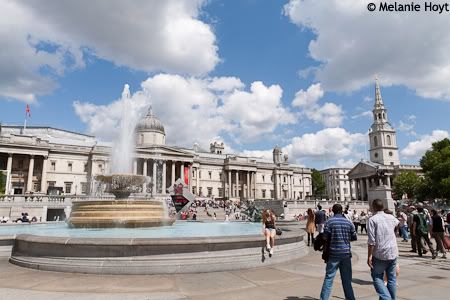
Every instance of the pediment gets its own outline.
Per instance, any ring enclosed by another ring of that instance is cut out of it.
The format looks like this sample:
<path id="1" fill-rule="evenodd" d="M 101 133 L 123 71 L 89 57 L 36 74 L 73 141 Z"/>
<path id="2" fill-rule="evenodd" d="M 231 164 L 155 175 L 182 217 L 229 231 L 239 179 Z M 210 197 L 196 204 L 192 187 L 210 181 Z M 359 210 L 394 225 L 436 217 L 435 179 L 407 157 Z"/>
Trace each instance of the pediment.
<path id="1" fill-rule="evenodd" d="M 370 176 L 376 174 L 377 168 L 377 166 L 372 163 L 363 161 L 360 161 L 354 168 L 349 171 L 348 176 L 351 178 L 357 178 Z"/>
<path id="2" fill-rule="evenodd" d="M 170 156 L 177 157 L 182 157 L 193 158 L 194 156 L 193 154 L 187 151 L 183 151 L 182 149 L 172 147 L 164 145 L 156 145 L 154 146 L 142 147 L 136 148 L 136 151 L 138 155 L 147 155 L 145 154 L 152 155 Z"/>

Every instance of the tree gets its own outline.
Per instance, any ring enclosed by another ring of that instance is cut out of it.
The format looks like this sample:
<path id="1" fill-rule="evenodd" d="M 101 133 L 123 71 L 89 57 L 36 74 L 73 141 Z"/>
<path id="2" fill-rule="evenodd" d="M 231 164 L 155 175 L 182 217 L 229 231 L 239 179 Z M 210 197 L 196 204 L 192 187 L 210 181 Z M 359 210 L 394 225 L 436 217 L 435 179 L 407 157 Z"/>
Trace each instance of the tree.
<path id="1" fill-rule="evenodd" d="M 324 194 L 326 186 L 319 171 L 315 169 L 312 169 L 312 192 L 314 197 L 322 196 Z"/>
<path id="2" fill-rule="evenodd" d="M 393 184 L 393 190 L 399 199 L 403 195 L 407 194 L 407 198 L 415 198 L 417 194 L 417 190 L 419 186 L 419 178 L 415 172 L 411 171 L 404 171 L 399 174 L 399 175 L 395 177 Z"/>
<path id="3" fill-rule="evenodd" d="M 6 183 L 6 175 L 2 172 L 0 172 L 0 194 L 4 194 L 5 193 Z"/>
<path id="4" fill-rule="evenodd" d="M 432 149 L 427 151 L 421 159 L 420 163 L 425 175 L 425 179 L 429 185 L 429 197 L 450 200 L 450 140 L 446 138 L 432 144 Z"/>

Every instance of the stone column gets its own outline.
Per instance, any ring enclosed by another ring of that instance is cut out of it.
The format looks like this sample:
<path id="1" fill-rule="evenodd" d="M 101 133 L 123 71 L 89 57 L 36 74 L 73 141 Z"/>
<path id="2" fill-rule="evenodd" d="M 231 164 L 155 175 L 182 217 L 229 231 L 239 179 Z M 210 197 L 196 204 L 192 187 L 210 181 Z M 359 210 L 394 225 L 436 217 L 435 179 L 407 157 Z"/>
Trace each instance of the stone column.
<path id="1" fill-rule="evenodd" d="M 157 161 L 155 160 L 153 160 L 153 170 L 152 175 L 153 173 L 152 182 L 152 189 L 153 193 L 151 194 L 155 195 L 157 192 L 156 187 L 156 183 L 157 179 L 156 181 L 157 171 Z"/>
<path id="2" fill-rule="evenodd" d="M 12 173 L 11 175 L 12 169 L 12 163 L 13 155 L 12 153 L 8 153 L 7 166 L 7 177 L 6 181 L 5 194 L 10 194 L 11 185 L 12 177 Z"/>
<path id="3" fill-rule="evenodd" d="M 175 183 L 175 168 L 176 162 L 172 160 L 171 173 L 171 185 L 172 187 Z"/>
<path id="4" fill-rule="evenodd" d="M 232 171 L 230 170 L 228 170 L 228 197 L 231 198 L 232 196 L 232 179 L 231 175 Z M 198 174 L 197 175 L 198 177 Z"/>
<path id="5" fill-rule="evenodd" d="M 198 166 L 196 169 L 196 194 L 199 195 L 200 180 L 199 175 L 200 168 Z"/>
<path id="6" fill-rule="evenodd" d="M 354 200 L 352 198 L 353 191 L 352 186 L 352 181 L 353 180 L 349 179 L 349 190 L 350 194 L 349 201 L 350 201 Z"/>
<path id="7" fill-rule="evenodd" d="M 184 182 L 184 162 L 181 162 L 180 169 L 180 179 L 181 177 L 183 184 Z"/>
<path id="8" fill-rule="evenodd" d="M 252 172 L 252 177 L 251 181 L 252 179 L 253 191 L 253 198 L 256 199 L 257 192 L 256 181 L 256 176 L 257 176 L 256 172 Z"/>
<path id="9" fill-rule="evenodd" d="M 162 167 L 162 193 L 165 194 L 166 194 L 166 190 L 167 186 L 166 185 L 166 162 L 164 159 Z"/>
<path id="10" fill-rule="evenodd" d="M 247 193 L 246 191 L 247 195 L 247 199 L 251 198 L 250 197 L 250 178 L 248 170 L 246 173 Z"/>
<path id="11" fill-rule="evenodd" d="M 148 164 L 147 159 L 144 159 L 143 162 L 143 175 L 146 176 L 147 176 L 148 172 Z"/>
<path id="12" fill-rule="evenodd" d="M 133 162 L 133 174 L 137 175 L 137 159 L 134 159 Z"/>
<path id="13" fill-rule="evenodd" d="M 42 193 L 45 193 L 46 191 L 46 176 L 48 160 L 48 156 L 44 156 L 43 159 L 42 167 L 41 180 L 41 187 L 40 189 Z"/>
<path id="14" fill-rule="evenodd" d="M 358 179 L 358 199 L 362 201 L 363 199 L 363 190 L 362 179 Z"/>
<path id="15" fill-rule="evenodd" d="M 33 174 L 34 164 L 34 155 L 32 155 L 30 156 L 28 172 L 27 183 L 26 190 L 27 192 L 31 192 L 33 190 L 32 183 Z"/>
<path id="16" fill-rule="evenodd" d="M 390 182 L 391 178 L 392 177 L 388 176 L 386 177 L 387 183 L 387 185 L 390 189 L 391 187 L 391 180 Z"/>
<path id="17" fill-rule="evenodd" d="M 367 177 L 365 180 L 365 186 L 367 197 L 367 201 L 369 197 L 369 181 Z"/>
<path id="18" fill-rule="evenodd" d="M 278 174 L 278 199 L 282 199 L 282 185 L 281 174 Z"/>
<path id="19" fill-rule="evenodd" d="M 238 188 L 239 180 L 239 173 L 238 175 L 239 171 L 237 170 L 236 169 L 235 177 L 236 181 L 235 186 L 235 197 L 239 197 L 239 186 Z"/>
<path id="20" fill-rule="evenodd" d="M 188 167 L 189 168 L 188 177 L 188 183 L 189 191 L 192 192 L 192 177 L 193 179 L 192 172 L 192 164 L 190 163 Z"/>

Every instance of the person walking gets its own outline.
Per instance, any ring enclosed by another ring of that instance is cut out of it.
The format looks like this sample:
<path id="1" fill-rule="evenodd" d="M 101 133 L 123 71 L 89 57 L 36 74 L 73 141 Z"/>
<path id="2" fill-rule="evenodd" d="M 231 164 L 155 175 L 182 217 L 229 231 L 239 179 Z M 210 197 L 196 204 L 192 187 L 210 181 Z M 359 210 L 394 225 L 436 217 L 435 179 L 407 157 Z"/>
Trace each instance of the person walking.
<path id="1" fill-rule="evenodd" d="M 359 216 L 355 209 L 353 212 L 352 219 L 352 221 L 355 227 L 355 231 L 358 232 L 358 228 L 360 224 L 360 214 Z"/>
<path id="2" fill-rule="evenodd" d="M 375 199 L 372 203 L 372 207 L 374 211 L 374 215 L 368 220 L 368 254 L 367 263 L 370 268 L 374 286 L 380 300 L 392 300 L 396 299 L 396 276 L 398 249 L 395 232 L 395 228 L 400 222 L 393 215 L 384 213 L 383 201 L 379 199 Z M 384 284 L 384 276 L 386 272 L 387 278 L 387 285 Z"/>
<path id="3" fill-rule="evenodd" d="M 326 216 L 325 211 L 322 210 L 322 206 L 320 204 L 317 206 L 317 210 L 315 213 L 315 223 L 317 227 L 317 231 L 320 233 L 323 233 L 325 225 L 326 220 Z"/>
<path id="4" fill-rule="evenodd" d="M 270 258 L 273 254 L 273 250 L 275 242 L 276 229 L 275 224 L 275 220 L 276 218 L 274 214 L 270 209 L 265 209 L 262 215 L 263 231 L 263 233 L 266 239 L 266 248 L 268 252 L 269 250 L 269 256 Z"/>
<path id="5" fill-rule="evenodd" d="M 417 208 L 418 214 L 414 215 L 413 224 L 413 231 L 415 232 L 417 241 L 417 249 L 419 257 L 423 257 L 421 256 L 426 253 L 424 253 L 422 248 L 423 246 L 421 240 L 422 238 L 428 246 L 430 251 L 432 254 L 432 259 L 435 259 L 437 255 L 436 251 L 433 248 L 432 242 L 430 241 L 429 234 L 429 230 L 427 220 L 427 216 L 424 211 L 423 204 L 419 203 Z"/>
<path id="6" fill-rule="evenodd" d="M 326 271 L 320 295 L 320 300 L 328 300 L 331 294 L 334 278 L 338 269 L 339 269 L 344 292 L 346 300 L 355 300 L 355 298 L 352 286 L 352 280 L 351 247 L 350 242 L 357 240 L 357 235 L 353 223 L 345 218 L 343 215 L 343 207 L 339 204 L 334 204 L 332 210 L 334 215 L 326 223 L 324 230 L 324 237 L 326 241 L 329 255 L 326 265 Z"/>
<path id="7" fill-rule="evenodd" d="M 405 213 L 400 211 L 398 211 L 397 214 L 397 218 L 399 221 L 399 230 L 403 239 L 402 241 L 404 242 L 408 242 L 408 230 L 407 217 Z"/>
<path id="8" fill-rule="evenodd" d="M 431 233 L 436 242 L 436 251 L 441 251 L 442 255 L 442 258 L 446 259 L 446 250 L 443 243 L 444 241 L 444 223 L 443 219 L 434 208 L 432 211 L 431 209 Z"/>
<path id="9" fill-rule="evenodd" d="M 315 215 L 312 209 L 310 208 L 308 208 L 307 213 L 308 217 L 307 220 L 306 229 L 308 237 L 308 242 L 307 246 L 309 246 L 314 243 L 315 224 Z"/>
<path id="10" fill-rule="evenodd" d="M 360 222 L 359 224 L 361 228 L 361 234 L 363 233 L 363 229 L 367 235 L 367 227 L 366 229 L 367 218 L 368 218 L 365 212 L 363 212 L 365 211 L 361 212 L 360 218 Z"/>

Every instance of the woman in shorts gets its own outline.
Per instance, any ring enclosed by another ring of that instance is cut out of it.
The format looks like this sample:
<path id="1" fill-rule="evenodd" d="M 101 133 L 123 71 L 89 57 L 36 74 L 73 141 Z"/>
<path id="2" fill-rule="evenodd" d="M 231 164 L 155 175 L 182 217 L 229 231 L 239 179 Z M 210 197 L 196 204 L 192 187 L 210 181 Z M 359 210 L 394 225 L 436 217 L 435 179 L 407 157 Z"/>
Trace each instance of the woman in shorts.
<path id="1" fill-rule="evenodd" d="M 275 240 L 276 231 L 275 222 L 276 217 L 270 209 L 267 209 L 263 211 L 262 217 L 263 229 L 263 233 L 266 238 L 266 248 L 268 252 L 269 250 L 269 257 L 273 256 L 273 251 Z"/>

